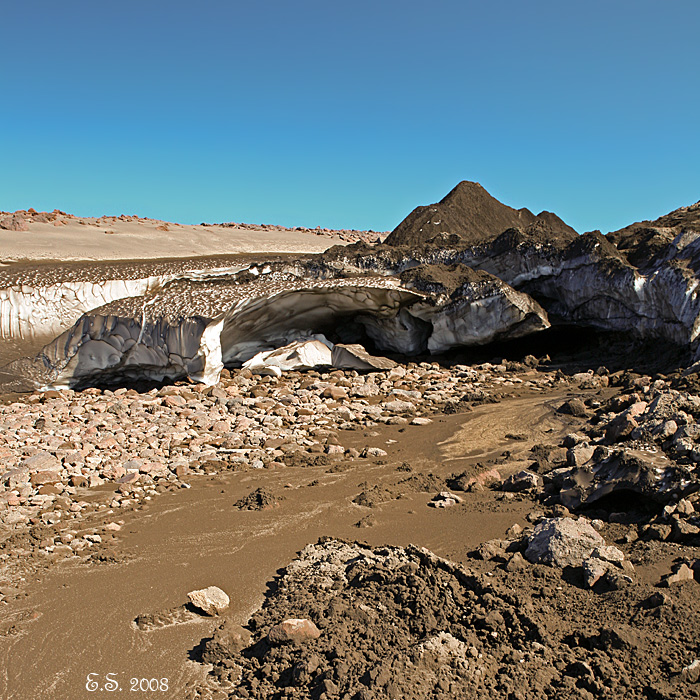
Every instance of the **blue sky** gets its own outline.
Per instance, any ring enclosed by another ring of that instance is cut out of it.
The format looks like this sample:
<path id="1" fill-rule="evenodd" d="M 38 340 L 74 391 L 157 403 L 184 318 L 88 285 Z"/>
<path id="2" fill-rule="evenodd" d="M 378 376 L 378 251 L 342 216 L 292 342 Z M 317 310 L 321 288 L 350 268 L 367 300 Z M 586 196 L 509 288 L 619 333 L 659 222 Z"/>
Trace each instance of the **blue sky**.
<path id="1" fill-rule="evenodd" d="M 185 223 L 227 221 L 390 230 L 416 206 L 439 200 L 461 179 L 475 180 L 510 206 L 554 211 L 580 231 L 599 228 L 606 232 L 643 218 L 652 218 L 700 199 L 700 41 L 700 4 L 697 0 L 576 2 L 357 0 L 351 3 L 304 1 L 122 0 L 118 3 L 72 0 L 11 0 L 0 9 L 3 37 L 0 47 L 0 210 L 59 208 L 80 215 L 131 213 Z"/>

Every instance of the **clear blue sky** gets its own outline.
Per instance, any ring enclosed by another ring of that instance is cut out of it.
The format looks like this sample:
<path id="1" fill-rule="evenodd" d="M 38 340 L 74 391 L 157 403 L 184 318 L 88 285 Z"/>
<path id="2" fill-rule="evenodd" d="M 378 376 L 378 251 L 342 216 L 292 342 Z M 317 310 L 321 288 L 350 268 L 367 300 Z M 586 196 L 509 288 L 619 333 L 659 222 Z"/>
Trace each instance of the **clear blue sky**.
<path id="1" fill-rule="evenodd" d="M 475 180 L 508 205 L 555 212 L 580 231 L 599 228 L 606 232 L 643 218 L 652 218 L 700 199 L 700 3 L 696 0 L 561 1 L 413 1 L 193 0 L 7 0 L 0 9 L 0 210 L 59 208 L 80 215 L 132 213 L 186 223 L 229 221 L 390 230 L 417 205 L 437 201 L 462 179 Z"/>

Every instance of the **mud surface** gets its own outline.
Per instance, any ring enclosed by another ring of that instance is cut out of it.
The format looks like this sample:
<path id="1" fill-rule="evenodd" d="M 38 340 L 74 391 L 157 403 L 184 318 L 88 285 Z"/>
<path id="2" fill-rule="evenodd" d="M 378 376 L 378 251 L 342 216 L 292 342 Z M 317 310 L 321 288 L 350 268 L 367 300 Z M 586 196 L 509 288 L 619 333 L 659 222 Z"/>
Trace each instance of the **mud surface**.
<path id="1" fill-rule="evenodd" d="M 167 690 L 156 694 L 172 698 L 278 697 L 375 698 L 464 697 L 698 697 L 692 664 L 700 655 L 696 634 L 700 604 L 692 569 L 698 549 L 691 541 L 644 534 L 661 506 L 639 524 L 624 524 L 601 507 L 583 520 L 604 516 L 597 526 L 607 544 L 619 547 L 634 570 L 588 588 L 579 569 L 561 569 L 524 560 L 528 534 L 542 518 L 569 514 L 551 490 L 505 491 L 504 479 L 528 467 L 543 473 L 560 467 L 566 436 L 590 429 L 596 405 L 624 410 L 637 387 L 634 377 L 617 385 L 565 374 L 551 384 L 520 386 L 514 379 L 553 376 L 517 363 L 498 392 L 475 390 L 429 414 L 432 422 L 417 426 L 397 417 L 369 427 L 338 430 L 345 456 L 311 451 L 294 452 L 261 468 L 209 458 L 196 472 L 136 497 L 130 484 L 107 483 L 83 492 L 84 503 L 107 503 L 117 495 L 122 507 L 85 508 L 79 519 L 48 525 L 39 520 L 6 533 L 3 548 L 1 655 L 6 672 L 0 691 L 2 698 L 89 698 L 88 675 L 102 687 L 115 678 L 128 693 L 134 679 L 166 679 Z M 187 591 L 217 585 L 231 596 L 231 606 L 221 620 L 205 616 L 187 605 Z M 266 640 L 270 628 L 289 618 L 311 619 L 321 633 L 317 640 L 275 646 Z M 65 535 L 100 539 L 66 556 L 57 552 Z M 685 562 L 691 577 L 668 585 L 662 581 Z M 442 491 L 459 499 L 449 507 L 429 507 Z M 57 544 L 52 555 L 46 548 L 49 536 Z"/>

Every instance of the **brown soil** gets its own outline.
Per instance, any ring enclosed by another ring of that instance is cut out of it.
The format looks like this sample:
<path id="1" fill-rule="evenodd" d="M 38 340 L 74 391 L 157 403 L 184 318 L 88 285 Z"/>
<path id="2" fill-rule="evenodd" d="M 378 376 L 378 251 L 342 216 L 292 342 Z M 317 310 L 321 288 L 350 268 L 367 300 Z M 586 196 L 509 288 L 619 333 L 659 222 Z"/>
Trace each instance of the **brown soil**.
<path id="1" fill-rule="evenodd" d="M 481 542 L 504 537 L 513 524 L 524 528 L 543 508 L 532 496 L 481 489 L 460 493 L 464 503 L 441 510 L 427 507 L 431 499 L 458 476 L 469 477 L 496 468 L 505 476 L 541 459 L 567 434 L 578 430 L 587 419 L 556 411 L 567 399 L 583 393 L 559 388 L 547 394 L 523 391 L 465 412 L 435 416 L 427 426 L 391 425 L 342 433 L 347 448 L 382 447 L 385 458 L 351 461 L 320 459 L 268 469 L 212 473 L 191 478 L 190 488 L 174 488 L 135 510 L 117 515 L 94 514 L 82 527 L 98 528 L 119 518 L 121 529 L 104 535 L 102 544 L 88 555 L 57 562 L 31 554 L 46 533 L 36 528 L 16 537 L 11 546 L 26 553 L 23 577 L 4 590 L 3 621 L 0 631 L 0 658 L 6 671 L 0 683 L 3 699 L 89 698 L 88 673 L 104 687 L 110 672 L 127 692 L 133 679 L 167 679 L 168 698 L 220 697 L 408 697 L 697 697 L 697 687 L 684 682 L 680 671 L 700 654 L 696 634 L 700 599 L 692 581 L 667 590 L 664 605 L 644 607 L 656 584 L 679 557 L 690 558 L 695 548 L 662 542 L 634 542 L 622 546 L 636 567 L 635 583 L 623 589 L 601 593 L 582 588 L 581 582 L 547 566 L 512 567 L 512 552 L 488 562 L 473 558 Z M 371 547 L 406 547 L 404 569 L 358 570 L 352 584 L 337 586 L 333 595 L 295 584 L 283 591 L 274 581 L 300 550 L 323 537 L 365 541 Z M 240 630 L 243 639 L 215 653 L 218 621 L 187 607 L 187 591 L 216 584 L 231 596 L 227 630 Z M 262 641 L 269 626 L 288 617 L 310 617 L 323 632 L 311 646 L 268 648 Z M 622 538 L 623 526 L 609 525 L 603 533 L 609 544 Z M 452 562 L 444 565 L 416 545 Z"/>

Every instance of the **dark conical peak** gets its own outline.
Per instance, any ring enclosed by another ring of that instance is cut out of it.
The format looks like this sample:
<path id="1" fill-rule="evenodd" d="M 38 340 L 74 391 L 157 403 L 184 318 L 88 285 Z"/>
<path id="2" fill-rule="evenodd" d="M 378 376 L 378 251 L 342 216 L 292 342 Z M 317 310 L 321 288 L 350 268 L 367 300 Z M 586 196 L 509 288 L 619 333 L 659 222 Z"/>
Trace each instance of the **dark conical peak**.
<path id="1" fill-rule="evenodd" d="M 438 203 L 432 205 L 418 207 L 392 231 L 385 241 L 388 245 L 408 245 L 413 246 L 425 244 L 440 234 L 456 234 L 461 237 L 463 245 L 475 245 L 491 241 L 507 229 L 515 227 L 525 228 L 537 222 L 538 218 L 526 208 L 517 210 L 503 204 L 489 194 L 478 182 L 462 181 L 455 187 Z M 556 216 L 547 213 L 548 224 L 552 221 L 551 217 L 560 221 Z M 576 233 L 561 221 L 561 225 L 575 234 Z"/>
<path id="2" fill-rule="evenodd" d="M 441 201 L 441 203 L 446 202 L 452 199 L 456 199 L 464 197 L 486 197 L 494 199 L 485 189 L 480 183 L 466 180 L 463 180 L 456 185 Z"/>

